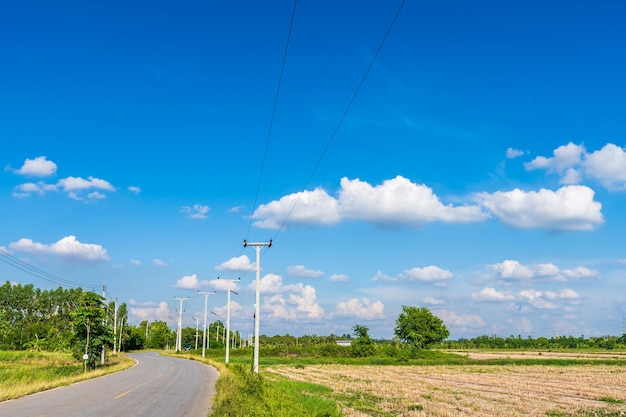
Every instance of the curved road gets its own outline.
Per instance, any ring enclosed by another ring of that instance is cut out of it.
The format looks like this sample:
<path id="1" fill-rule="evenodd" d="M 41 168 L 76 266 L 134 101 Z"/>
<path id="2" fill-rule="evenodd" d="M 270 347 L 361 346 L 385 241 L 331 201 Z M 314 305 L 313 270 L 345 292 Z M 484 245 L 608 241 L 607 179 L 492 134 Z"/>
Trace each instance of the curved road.
<path id="1" fill-rule="evenodd" d="M 214 394 L 218 373 L 214 368 L 195 361 L 164 356 L 152 352 L 127 355 L 138 361 L 137 365 L 127 370 L 64 387 L 38 393 L 0 403 L 0 416 L 15 417 L 111 417 L 115 416 L 152 417 L 206 417 L 210 412 L 210 402 Z"/>

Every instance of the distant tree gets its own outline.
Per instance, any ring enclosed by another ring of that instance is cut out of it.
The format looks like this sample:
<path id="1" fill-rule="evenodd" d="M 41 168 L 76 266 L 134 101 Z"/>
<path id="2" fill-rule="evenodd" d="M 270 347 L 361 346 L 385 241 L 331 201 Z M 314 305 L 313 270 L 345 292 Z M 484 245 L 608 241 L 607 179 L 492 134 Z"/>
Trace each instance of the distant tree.
<path id="1" fill-rule="evenodd" d="M 353 332 L 357 337 L 352 343 L 351 347 L 353 356 L 358 357 L 364 357 L 373 356 L 375 348 L 372 340 L 368 333 L 370 329 L 366 326 L 357 324 L 353 328 Z"/>
<path id="2" fill-rule="evenodd" d="M 394 330 L 395 335 L 400 339 L 418 349 L 427 348 L 446 339 L 449 335 L 449 331 L 441 319 L 433 315 L 429 309 L 425 307 L 420 307 L 402 306 L 402 311 L 396 321 L 396 326 Z"/>

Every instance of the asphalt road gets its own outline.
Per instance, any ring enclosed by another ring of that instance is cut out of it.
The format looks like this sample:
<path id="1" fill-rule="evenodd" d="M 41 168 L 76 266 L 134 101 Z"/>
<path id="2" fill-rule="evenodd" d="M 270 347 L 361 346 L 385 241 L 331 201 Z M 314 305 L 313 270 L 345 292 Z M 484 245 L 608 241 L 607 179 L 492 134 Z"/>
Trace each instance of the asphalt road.
<path id="1" fill-rule="evenodd" d="M 210 411 L 210 403 L 215 391 L 215 384 L 218 378 L 218 373 L 214 368 L 195 361 L 159 355 L 153 352 L 132 354 L 128 355 L 138 361 L 137 365 L 129 369 L 102 377 L 0 403 L 0 417 L 120 417 L 207 417 Z"/>

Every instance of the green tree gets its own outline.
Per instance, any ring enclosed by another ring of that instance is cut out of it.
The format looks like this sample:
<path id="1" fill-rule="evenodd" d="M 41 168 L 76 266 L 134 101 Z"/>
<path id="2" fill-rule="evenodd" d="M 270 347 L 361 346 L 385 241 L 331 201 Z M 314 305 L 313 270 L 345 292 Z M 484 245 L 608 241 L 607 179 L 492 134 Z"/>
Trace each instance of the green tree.
<path id="1" fill-rule="evenodd" d="M 427 348 L 446 339 L 449 335 L 449 331 L 441 319 L 432 314 L 428 308 L 424 307 L 420 307 L 402 306 L 402 311 L 396 321 L 396 326 L 394 330 L 395 335 L 400 339 L 418 349 Z"/>
<path id="2" fill-rule="evenodd" d="M 370 329 L 366 326 L 357 324 L 353 328 L 353 332 L 357 337 L 352 343 L 351 347 L 353 356 L 358 357 L 365 357 L 372 356 L 375 350 L 373 342 L 368 333 Z"/>
<path id="3" fill-rule="evenodd" d="M 75 345 L 74 356 L 80 358 L 83 354 L 87 356 L 85 363 L 85 367 L 94 368 L 97 360 L 102 350 L 103 346 L 111 345 L 113 341 L 111 328 L 106 324 L 107 318 L 106 308 L 103 297 L 92 292 L 84 292 L 83 296 L 79 307 L 74 311 L 71 314 L 75 328 Z"/>

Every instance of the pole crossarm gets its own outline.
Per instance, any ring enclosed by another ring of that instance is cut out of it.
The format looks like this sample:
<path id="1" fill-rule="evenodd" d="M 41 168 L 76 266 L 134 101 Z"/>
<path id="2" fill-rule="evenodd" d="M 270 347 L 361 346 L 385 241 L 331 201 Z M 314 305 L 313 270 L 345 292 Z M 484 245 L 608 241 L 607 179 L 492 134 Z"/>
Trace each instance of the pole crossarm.
<path id="1" fill-rule="evenodd" d="M 258 373 L 259 353 L 259 341 L 260 319 L 260 249 L 263 247 L 271 247 L 273 243 L 271 239 L 267 242 L 247 242 L 244 238 L 243 245 L 245 247 L 250 246 L 255 247 L 256 251 L 256 287 L 255 320 L 254 352 L 254 362 L 253 369 L 254 373 Z"/>

